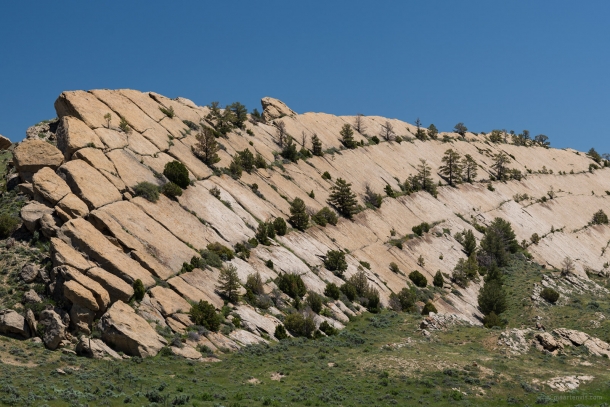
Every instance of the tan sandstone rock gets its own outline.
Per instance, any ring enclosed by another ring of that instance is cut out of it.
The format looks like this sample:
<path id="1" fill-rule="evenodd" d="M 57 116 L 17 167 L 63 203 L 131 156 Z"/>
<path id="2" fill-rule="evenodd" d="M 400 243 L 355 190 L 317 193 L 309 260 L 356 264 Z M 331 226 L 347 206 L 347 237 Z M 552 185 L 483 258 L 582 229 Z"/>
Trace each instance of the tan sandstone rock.
<path id="1" fill-rule="evenodd" d="M 89 309 L 93 311 L 99 311 L 99 306 L 95 298 L 91 292 L 76 281 L 72 280 L 64 282 L 63 287 L 63 293 L 64 297 L 71 301 L 73 304 L 77 304 L 83 308 Z"/>
<path id="2" fill-rule="evenodd" d="M 54 205 L 71 192 L 70 188 L 62 178 L 58 176 L 54 170 L 49 167 L 44 167 L 35 174 L 33 175 L 32 180 L 33 189 L 36 194 L 38 194 L 53 205 Z"/>
<path id="3" fill-rule="evenodd" d="M 64 222 L 75 218 L 88 216 L 89 210 L 86 204 L 79 198 L 73 193 L 70 193 L 57 203 L 57 212 L 59 216 Z"/>
<path id="4" fill-rule="evenodd" d="M 0 151 L 5 150 L 11 147 L 12 143 L 9 139 L 1 135 L 0 136 Z"/>
<path id="5" fill-rule="evenodd" d="M 65 175 L 68 184 L 74 193 L 86 203 L 90 210 L 97 208 L 122 199 L 122 196 L 118 189 L 113 185 L 98 171 L 82 160 L 73 160 L 60 167 L 59 172 Z"/>
<path id="6" fill-rule="evenodd" d="M 155 286 L 149 290 L 150 295 L 157 309 L 165 316 L 172 315 L 179 312 L 188 313 L 191 307 L 189 303 L 172 290 L 170 289 L 159 286 Z"/>
<path id="7" fill-rule="evenodd" d="M 14 151 L 14 161 L 16 169 L 23 181 L 27 181 L 31 179 L 34 174 L 44 167 L 49 167 L 55 171 L 62 163 L 64 158 L 61 152 L 56 147 L 49 143 L 41 140 L 25 140 L 16 147 Z"/>
<path id="8" fill-rule="evenodd" d="M 76 250 L 70 245 L 58 238 L 51 238 L 51 253 L 53 260 L 53 266 L 55 267 L 65 265 L 73 267 L 78 270 L 83 271 L 87 270 L 94 266 L 94 264 L 88 260 L 84 258 L 82 254 Z"/>
<path id="9" fill-rule="evenodd" d="M 65 265 L 61 270 L 63 278 L 67 280 L 73 280 L 77 282 L 82 286 L 92 293 L 101 312 L 105 311 L 110 304 L 110 297 L 108 292 L 102 285 L 86 275 L 75 269 Z"/>
<path id="10" fill-rule="evenodd" d="M 271 122 L 272 120 L 280 118 L 284 116 L 292 116 L 297 114 L 292 110 L 283 102 L 277 99 L 269 97 L 265 97 L 261 99 L 263 111 L 262 115 L 264 122 Z"/>
<path id="11" fill-rule="evenodd" d="M 30 330 L 25 318 L 15 311 L 13 310 L 8 309 L 4 310 L 0 310 L 0 334 L 19 336 L 28 339 L 31 335 Z"/>
<path id="12" fill-rule="evenodd" d="M 66 339 L 66 331 L 67 327 L 60 315 L 52 309 L 47 309 L 40 312 L 39 325 L 43 325 L 43 341 L 46 347 L 52 350 L 56 349 L 62 341 Z"/>
<path id="13" fill-rule="evenodd" d="M 93 267 L 86 272 L 86 275 L 98 283 L 107 291 L 110 298 L 110 304 L 119 301 L 127 302 L 130 300 L 134 293 L 132 286 L 128 284 L 123 280 L 99 267 Z"/>
<path id="14" fill-rule="evenodd" d="M 53 215 L 54 210 L 43 204 L 36 202 L 32 201 L 22 208 L 20 213 L 24 224 L 29 231 L 33 233 L 37 230 L 40 224 L 39 222 L 42 217 L 46 214 Z"/>
<path id="15" fill-rule="evenodd" d="M 80 338 L 75 350 L 77 354 L 95 359 L 103 359 L 109 357 L 114 359 L 121 360 L 122 358 L 117 352 L 112 349 L 101 340 L 93 338 L 89 338 L 83 335 Z"/>
<path id="16" fill-rule="evenodd" d="M 72 156 L 74 152 L 82 148 L 87 147 L 104 148 L 104 145 L 94 131 L 82 121 L 72 116 L 65 116 L 60 119 L 60 123 L 57 132 L 57 146 L 63 153 L 66 159 L 69 160 Z"/>

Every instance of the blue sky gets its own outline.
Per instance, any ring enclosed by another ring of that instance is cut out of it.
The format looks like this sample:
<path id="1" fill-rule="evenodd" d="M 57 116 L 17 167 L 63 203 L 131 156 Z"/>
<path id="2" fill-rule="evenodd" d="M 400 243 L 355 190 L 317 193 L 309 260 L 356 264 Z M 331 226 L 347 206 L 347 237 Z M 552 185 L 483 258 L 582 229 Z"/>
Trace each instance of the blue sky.
<path id="1" fill-rule="evenodd" d="M 441 130 L 450 130 L 458 122 L 464 122 L 471 131 L 489 131 L 496 128 L 548 135 L 553 146 L 610 152 L 610 139 L 606 136 L 610 99 L 610 23 L 610 1 L 538 1 L 383 1 L 288 1 L 225 2 L 135 0 L 98 2 L 84 1 L 38 1 L 4 2 L 0 16 L 0 133 L 16 141 L 23 139 L 27 127 L 41 120 L 55 117 L 53 102 L 63 90 L 106 88 L 129 88 L 157 92 L 170 97 L 186 96 L 202 106 L 216 100 L 223 105 L 239 100 L 249 108 L 260 107 L 260 97 L 269 96 L 280 98 L 297 112 L 318 111 L 330 113 L 380 115 L 414 122 L 418 116 L 426 126 L 432 122 Z"/>

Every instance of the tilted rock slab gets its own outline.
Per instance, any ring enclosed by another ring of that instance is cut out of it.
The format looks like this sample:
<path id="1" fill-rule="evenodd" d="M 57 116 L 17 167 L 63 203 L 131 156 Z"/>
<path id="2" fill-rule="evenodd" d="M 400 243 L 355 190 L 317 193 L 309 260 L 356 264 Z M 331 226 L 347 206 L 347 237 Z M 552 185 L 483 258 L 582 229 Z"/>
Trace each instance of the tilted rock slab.
<path id="1" fill-rule="evenodd" d="M 49 202 L 54 205 L 67 195 L 71 193 L 70 187 L 67 184 L 62 178 L 58 176 L 54 170 L 49 167 L 45 167 L 32 176 L 32 183 L 35 194 L 39 195 Z"/>
<path id="2" fill-rule="evenodd" d="M 40 140 L 25 140 L 16 147 L 14 151 L 14 161 L 16 169 L 23 181 L 27 181 L 31 180 L 33 175 L 41 169 L 45 167 L 50 167 L 54 171 L 61 165 L 64 160 L 63 153 L 50 143 Z"/>
<path id="3" fill-rule="evenodd" d="M 25 318 L 14 310 L 7 309 L 0 311 L 0 333 L 5 334 L 17 336 L 28 339 L 31 335 L 28 323 Z"/>
<path id="4" fill-rule="evenodd" d="M 68 184 L 74 193 L 86 203 L 90 210 L 92 210 L 116 201 L 122 200 L 122 196 L 118 189 L 111 183 L 98 171 L 82 160 L 72 160 L 59 168 L 59 172 L 65 175 Z"/>
<path id="5" fill-rule="evenodd" d="M 82 121 L 72 116 L 63 116 L 60 120 L 56 135 L 57 137 L 57 146 L 63 153 L 66 159 L 69 160 L 75 151 L 85 147 L 92 146 L 96 148 L 104 148 L 104 145 L 94 131 Z"/>

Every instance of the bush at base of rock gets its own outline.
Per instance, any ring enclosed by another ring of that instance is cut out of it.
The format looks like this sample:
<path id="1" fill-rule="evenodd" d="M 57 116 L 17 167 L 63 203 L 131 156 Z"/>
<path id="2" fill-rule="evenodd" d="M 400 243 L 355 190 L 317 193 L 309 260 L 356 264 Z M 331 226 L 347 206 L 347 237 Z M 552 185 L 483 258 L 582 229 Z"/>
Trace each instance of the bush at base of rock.
<path id="1" fill-rule="evenodd" d="M 422 311 L 422 315 L 429 315 L 431 311 L 432 312 L 437 313 L 437 309 L 436 308 L 432 302 L 427 302 L 423 308 Z"/>
<path id="2" fill-rule="evenodd" d="M 143 285 L 142 280 L 138 279 L 134 281 L 133 286 L 134 293 L 134 297 L 137 301 L 141 301 L 143 298 L 145 294 L 145 288 Z"/>
<path id="3" fill-rule="evenodd" d="M 134 187 L 134 191 L 136 196 L 140 196 L 146 199 L 151 202 L 156 202 L 159 198 L 159 187 L 156 185 L 149 182 L 144 181 L 139 183 Z"/>
<path id="4" fill-rule="evenodd" d="M 4 239 L 5 238 L 9 237 L 19 224 L 19 218 L 6 214 L 2 214 L 0 217 L 0 238 Z"/>
<path id="5" fill-rule="evenodd" d="M 282 273 L 278 278 L 276 282 L 279 289 L 290 297 L 295 298 L 304 296 L 306 292 L 306 288 L 304 283 L 300 275 L 296 274 L 288 273 Z"/>
<path id="6" fill-rule="evenodd" d="M 173 161 L 167 163 L 164 168 L 163 175 L 170 181 L 178 185 L 180 188 L 185 189 L 187 188 L 190 182 L 188 171 L 185 165 L 178 161 Z"/>
<path id="7" fill-rule="evenodd" d="M 347 265 L 344 252 L 336 250 L 331 250 L 326 253 L 326 257 L 324 260 L 324 265 L 329 271 L 333 271 L 335 275 L 342 276 L 347 269 Z"/>
<path id="8" fill-rule="evenodd" d="M 413 310 L 416 300 L 416 295 L 413 290 L 405 287 L 397 294 L 393 293 L 390 296 L 390 307 L 396 311 L 403 311 L 407 312 Z"/>
<path id="9" fill-rule="evenodd" d="M 314 292 L 310 291 L 307 298 L 306 303 L 308 304 L 312 311 L 318 314 L 321 312 L 323 304 L 323 297 L 318 294 Z"/>
<path id="10" fill-rule="evenodd" d="M 231 249 L 225 246 L 218 242 L 214 242 L 207 245 L 207 250 L 211 252 L 216 254 L 221 260 L 225 261 L 229 261 L 234 258 L 235 254 Z"/>
<path id="11" fill-rule="evenodd" d="M 317 224 L 323 227 L 325 227 L 327 224 L 336 225 L 338 221 L 338 217 L 337 214 L 327 207 L 325 207 L 316 213 L 317 214 L 312 215 L 312 220 Z"/>
<path id="12" fill-rule="evenodd" d="M 219 328 L 221 323 L 221 318 L 212 304 L 202 300 L 200 302 L 192 306 L 189 315 L 190 313 L 191 318 L 196 325 L 202 326 L 211 331 L 217 332 Z"/>
<path id="13" fill-rule="evenodd" d="M 316 327 L 313 317 L 309 316 L 306 317 L 299 313 L 295 313 L 287 315 L 284 321 L 284 325 L 289 332 L 294 336 L 298 336 L 303 337 L 310 338 L 315 331 Z"/>
<path id="14" fill-rule="evenodd" d="M 319 330 L 323 332 L 328 336 L 332 336 L 337 334 L 338 332 L 338 330 L 330 325 L 327 321 L 324 321 L 320 324 L 319 329 Z"/>
<path id="15" fill-rule="evenodd" d="M 334 300 L 338 300 L 340 298 L 341 292 L 338 286 L 334 283 L 328 283 L 325 288 L 324 293 L 324 295 Z"/>
<path id="16" fill-rule="evenodd" d="M 483 319 L 483 323 L 486 328 L 491 328 L 498 327 L 502 328 L 505 324 L 503 320 L 494 312 L 493 311 L 488 315 L 486 315 Z"/>
<path id="17" fill-rule="evenodd" d="M 165 195 L 170 198 L 174 198 L 178 197 L 182 195 L 182 189 L 176 184 L 172 182 L 168 182 L 161 187 L 161 192 Z"/>
<path id="18" fill-rule="evenodd" d="M 555 304 L 559 298 L 559 293 L 555 290 L 549 287 L 545 287 L 541 292 L 540 295 L 543 299 L 552 304 Z"/>
<path id="19" fill-rule="evenodd" d="M 276 339 L 280 340 L 288 338 L 288 336 L 285 328 L 284 325 L 280 324 L 276 326 L 275 330 L 274 335 Z"/>
<path id="20" fill-rule="evenodd" d="M 276 234 L 280 236 L 284 236 L 286 234 L 287 230 L 287 226 L 286 221 L 282 218 L 277 217 L 279 218 L 274 219 L 273 224 Z"/>
<path id="21" fill-rule="evenodd" d="M 427 280 L 425 276 L 420 272 L 416 270 L 409 274 L 409 278 L 416 286 L 421 288 L 426 287 L 427 283 Z"/>

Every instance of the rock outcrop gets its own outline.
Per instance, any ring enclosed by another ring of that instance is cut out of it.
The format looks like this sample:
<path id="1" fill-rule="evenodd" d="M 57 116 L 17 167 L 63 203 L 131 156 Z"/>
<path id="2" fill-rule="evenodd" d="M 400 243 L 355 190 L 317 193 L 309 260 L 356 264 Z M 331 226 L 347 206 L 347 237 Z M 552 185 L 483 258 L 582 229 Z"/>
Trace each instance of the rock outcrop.
<path id="1" fill-rule="evenodd" d="M 0 151 L 9 149 L 12 145 L 12 142 L 7 138 L 1 135 L 0 136 Z"/>
<path id="2" fill-rule="evenodd" d="M 30 330 L 25 318 L 14 310 L 7 309 L 9 310 L 0 310 L 0 333 L 3 334 L 15 336 L 28 339 L 31 335 Z"/>
<path id="3" fill-rule="evenodd" d="M 43 329 L 43 334 L 42 338 L 44 343 L 47 348 L 52 350 L 57 349 L 63 340 L 67 339 L 67 326 L 60 315 L 52 309 L 46 309 L 41 312 L 39 318 L 39 325 L 42 325 Z"/>
<path id="4" fill-rule="evenodd" d="M 55 170 L 61 165 L 64 159 L 62 154 L 56 147 L 49 143 L 38 139 L 27 139 L 19 144 L 14 151 L 14 161 L 16 169 L 23 181 L 27 181 L 31 180 L 33 175 L 39 170 L 45 167 Z"/>

